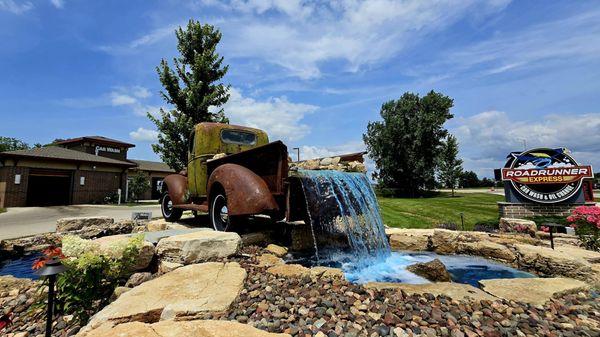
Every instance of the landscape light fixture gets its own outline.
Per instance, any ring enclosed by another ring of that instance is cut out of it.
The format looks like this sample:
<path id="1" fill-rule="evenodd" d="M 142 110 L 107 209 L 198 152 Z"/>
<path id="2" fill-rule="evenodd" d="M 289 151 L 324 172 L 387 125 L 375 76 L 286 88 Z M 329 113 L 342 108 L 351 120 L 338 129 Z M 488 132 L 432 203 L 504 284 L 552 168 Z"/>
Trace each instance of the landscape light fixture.
<path id="1" fill-rule="evenodd" d="M 34 273 L 42 277 L 44 276 L 48 278 L 48 298 L 47 313 L 46 328 L 45 337 L 51 337 L 51 334 L 53 317 L 54 295 L 55 297 L 54 288 L 57 276 L 57 275 L 65 271 L 66 267 L 62 264 L 58 258 L 54 257 L 46 262 L 44 266 Z"/>

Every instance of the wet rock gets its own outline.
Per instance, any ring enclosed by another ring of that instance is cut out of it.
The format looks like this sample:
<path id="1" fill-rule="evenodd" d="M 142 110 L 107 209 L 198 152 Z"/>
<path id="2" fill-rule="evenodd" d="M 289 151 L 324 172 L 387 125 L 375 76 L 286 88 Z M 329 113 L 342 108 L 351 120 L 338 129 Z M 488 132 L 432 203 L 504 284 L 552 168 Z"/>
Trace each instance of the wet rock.
<path id="1" fill-rule="evenodd" d="M 386 230 L 386 233 L 389 237 L 390 247 L 395 251 L 425 251 L 429 249 L 431 238 L 433 234 L 433 229 L 403 229 L 391 228 Z"/>
<path id="2" fill-rule="evenodd" d="M 430 281 L 435 282 L 451 282 L 451 277 L 444 264 L 438 259 L 431 260 L 433 261 L 422 263 L 418 263 L 408 266 L 407 270 L 417 275 L 425 278 Z"/>

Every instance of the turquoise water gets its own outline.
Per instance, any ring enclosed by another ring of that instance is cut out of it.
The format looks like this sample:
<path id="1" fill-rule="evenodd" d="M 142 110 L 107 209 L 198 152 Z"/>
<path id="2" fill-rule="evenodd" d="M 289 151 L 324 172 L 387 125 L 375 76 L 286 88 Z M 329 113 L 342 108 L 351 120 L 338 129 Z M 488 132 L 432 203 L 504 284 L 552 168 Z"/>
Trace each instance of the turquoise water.
<path id="1" fill-rule="evenodd" d="M 39 256 L 38 254 L 31 254 L 15 259 L 9 259 L 0 261 L 0 275 L 10 275 L 14 276 L 18 278 L 25 278 L 36 279 L 39 277 L 33 273 L 32 267 L 33 263 Z"/>

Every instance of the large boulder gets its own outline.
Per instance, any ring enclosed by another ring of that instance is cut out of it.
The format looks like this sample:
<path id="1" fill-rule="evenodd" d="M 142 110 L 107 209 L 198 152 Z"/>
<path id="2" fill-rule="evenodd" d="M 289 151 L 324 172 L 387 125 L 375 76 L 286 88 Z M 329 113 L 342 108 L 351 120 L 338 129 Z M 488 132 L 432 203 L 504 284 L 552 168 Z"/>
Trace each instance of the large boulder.
<path id="1" fill-rule="evenodd" d="M 457 248 L 457 252 L 461 254 L 465 254 L 479 256 L 486 258 L 497 260 L 510 263 L 514 262 L 516 259 L 516 255 L 507 247 L 501 244 L 490 241 L 478 241 L 476 242 L 462 242 L 458 244 Z"/>
<path id="2" fill-rule="evenodd" d="M 388 289 L 402 290 L 409 295 L 418 294 L 424 294 L 428 293 L 438 297 L 440 295 L 449 297 L 455 300 L 463 300 L 472 299 L 476 301 L 485 300 L 489 300 L 493 301 L 497 298 L 479 289 L 467 284 L 451 283 L 439 283 L 417 284 L 396 283 L 386 282 L 371 282 L 364 285 L 367 289 L 375 289 L 379 290 Z"/>
<path id="3" fill-rule="evenodd" d="M 211 320 L 175 321 L 170 320 L 149 324 L 134 322 L 120 324 L 116 326 L 106 325 L 86 333 L 81 333 L 77 336 L 84 337 L 104 337 L 108 336 L 131 337 L 181 337 L 185 336 L 202 337 L 291 337 L 287 334 L 277 333 L 272 333 L 252 327 L 252 326 L 233 321 Z"/>
<path id="4" fill-rule="evenodd" d="M 131 236 L 127 235 L 111 235 L 94 239 L 93 242 L 98 244 L 101 252 L 107 255 L 111 255 L 111 254 L 117 246 L 121 246 L 126 245 L 131 238 Z M 148 268 L 154 256 L 155 251 L 155 247 L 151 243 L 146 241 L 142 241 L 142 245 L 139 250 L 138 255 L 135 260 L 135 263 L 133 269 L 136 270 L 142 270 Z"/>
<path id="5" fill-rule="evenodd" d="M 241 246 L 241 238 L 237 233 L 231 232 L 205 231 L 199 231 L 190 233 L 177 235 L 161 239 L 158 243 L 157 250 L 160 259 L 165 261 L 186 264 L 190 264 L 204 262 L 213 259 L 227 257 L 238 253 Z"/>
<path id="6" fill-rule="evenodd" d="M 57 232 L 66 232 L 78 230 L 82 229 L 86 227 L 96 226 L 101 227 L 108 227 L 114 223 L 114 219 L 109 217 L 70 217 L 66 218 L 62 218 L 57 220 L 57 224 L 56 229 Z"/>
<path id="7" fill-rule="evenodd" d="M 513 218 L 500 218 L 499 224 L 499 228 L 500 232 L 529 234 L 530 236 L 534 237 L 537 230 L 537 227 L 535 221 Z"/>
<path id="8" fill-rule="evenodd" d="M 489 240 L 489 234 L 480 232 L 476 232 L 454 231 L 442 229 L 435 229 L 431 239 L 431 247 L 436 253 L 443 254 L 456 254 L 458 249 L 459 243 L 470 242 L 477 242 L 487 240 Z"/>
<path id="9" fill-rule="evenodd" d="M 594 264 L 584 257 L 593 255 L 591 254 L 600 254 L 591 252 L 589 254 L 578 252 L 584 250 L 567 247 L 560 247 L 555 250 L 545 247 L 522 244 L 518 244 L 514 246 L 518 257 L 517 263 L 519 268 L 526 270 L 533 271 L 539 275 L 549 277 L 568 277 L 590 282 L 598 282 L 600 279 Z"/>
<path id="10" fill-rule="evenodd" d="M 425 251 L 429 249 L 431 238 L 433 234 L 433 229 L 399 229 L 395 228 L 393 229 L 386 229 L 386 233 L 389 237 L 391 249 L 395 251 Z"/>
<path id="11" fill-rule="evenodd" d="M 118 299 L 94 315 L 83 331 L 87 332 L 106 324 L 111 325 L 132 321 L 147 322 L 155 322 L 160 320 L 179 319 L 209 312 L 221 312 L 227 310 L 242 289 L 246 274 L 245 270 L 236 263 L 226 263 L 210 262 L 181 267 L 152 280 L 146 282 L 121 295 Z"/>
<path id="12" fill-rule="evenodd" d="M 584 282 L 578 280 L 567 278 L 514 278 L 512 279 L 491 279 L 479 281 L 483 290 L 497 297 L 516 302 L 522 302 L 537 305 L 541 305 L 553 298 L 572 292 L 577 292 L 589 288 Z"/>
<path id="13" fill-rule="evenodd" d="M 408 266 L 407 270 L 432 282 L 451 282 L 451 277 L 444 264 L 438 259 L 433 260 L 428 262 L 422 263 L 418 263 Z"/>

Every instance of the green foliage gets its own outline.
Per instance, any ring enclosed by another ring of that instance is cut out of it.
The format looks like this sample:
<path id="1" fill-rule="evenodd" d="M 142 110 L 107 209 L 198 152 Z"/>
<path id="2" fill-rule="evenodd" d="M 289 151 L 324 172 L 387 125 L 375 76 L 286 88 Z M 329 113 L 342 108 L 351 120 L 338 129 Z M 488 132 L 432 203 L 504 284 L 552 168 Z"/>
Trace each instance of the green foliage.
<path id="1" fill-rule="evenodd" d="M 10 151 L 21 150 L 29 149 L 30 148 L 28 144 L 20 140 L 15 138 L 7 137 L 0 136 L 0 152 Z"/>
<path id="2" fill-rule="evenodd" d="M 371 158 L 375 161 L 378 171 L 374 176 L 382 188 L 392 188 L 397 189 L 399 195 L 410 196 L 420 195 L 423 191 L 433 189 L 435 185 L 435 172 L 441 145 L 448 133 L 443 124 L 454 116 L 450 112 L 454 100 L 444 95 L 432 91 L 423 97 L 412 93 L 406 93 L 398 100 L 393 100 L 383 104 L 380 113 L 383 121 L 370 122 L 363 137 Z"/>
<path id="3" fill-rule="evenodd" d="M 119 284 L 123 284 L 131 274 L 134 265 L 143 241 L 143 235 L 137 235 L 126 241 L 118 242 L 112 245 L 105 251 L 101 251 L 98 245 L 92 241 L 73 236 L 65 236 L 62 241 L 64 254 L 66 258 L 61 261 L 68 268 L 65 272 L 58 275 L 56 283 L 56 310 L 65 314 L 72 314 L 80 324 L 84 324 L 88 321 L 89 317 L 109 303 L 110 298 L 114 290 Z M 43 285 L 47 285 L 46 279 Z M 44 298 L 38 300 L 43 302 Z"/>
<path id="4" fill-rule="evenodd" d="M 104 199 L 104 203 L 107 204 L 114 204 L 118 203 L 119 195 L 119 193 L 117 192 L 110 192 Z"/>
<path id="5" fill-rule="evenodd" d="M 465 188 L 481 187 L 481 182 L 478 177 L 476 173 L 472 171 L 465 171 L 460 175 L 459 182 L 460 187 Z"/>
<path id="6" fill-rule="evenodd" d="M 128 188 L 129 198 L 135 201 L 139 200 L 146 191 L 151 188 L 151 184 L 148 178 L 145 174 L 139 172 L 129 180 Z"/>
<path id="7" fill-rule="evenodd" d="M 458 158 L 458 144 L 456 138 L 452 135 L 448 135 L 446 141 L 442 143 L 438 159 L 438 175 L 441 183 L 446 187 L 452 189 L 452 194 L 454 197 L 454 190 L 457 186 L 463 170 L 462 165 L 462 160 Z"/>
<path id="8" fill-rule="evenodd" d="M 168 62 L 163 59 L 157 69 L 159 77 L 164 89 L 161 93 L 164 100 L 176 108 L 169 111 L 160 110 L 160 116 L 156 117 L 148 113 L 149 119 L 153 121 L 159 131 L 158 144 L 152 144 L 154 152 L 160 155 L 163 161 L 177 171 L 186 167 L 187 159 L 188 138 L 195 124 L 202 122 L 217 122 L 228 123 L 228 119 L 224 116 L 223 109 L 214 109 L 226 103 L 229 98 L 228 87 L 220 82 L 228 70 L 228 66 L 223 64 L 223 58 L 216 52 L 216 48 L 221 39 L 221 32 L 213 26 L 190 19 L 185 29 L 180 27 L 176 30 L 177 46 L 180 56 L 173 59 L 174 70 L 170 67 Z"/>

